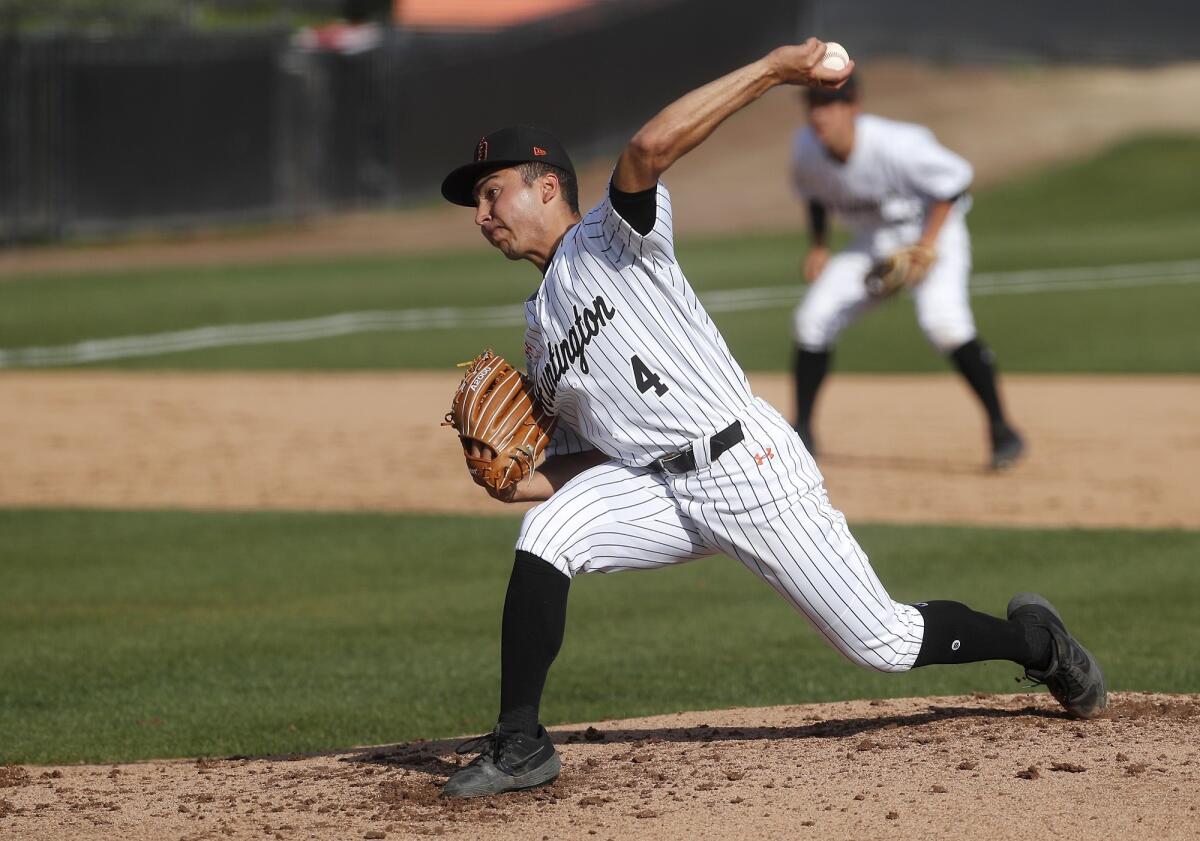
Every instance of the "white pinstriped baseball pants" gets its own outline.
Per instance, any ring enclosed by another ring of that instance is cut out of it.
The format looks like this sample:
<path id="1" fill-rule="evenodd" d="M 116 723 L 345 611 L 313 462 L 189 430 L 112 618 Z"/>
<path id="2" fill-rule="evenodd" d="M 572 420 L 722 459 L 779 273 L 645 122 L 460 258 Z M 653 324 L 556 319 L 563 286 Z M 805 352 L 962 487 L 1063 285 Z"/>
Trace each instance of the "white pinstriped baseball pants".
<path id="1" fill-rule="evenodd" d="M 738 415 L 746 438 L 710 464 L 705 440 L 694 444 L 698 469 L 683 475 L 662 474 L 612 461 L 583 472 L 526 514 L 516 548 L 542 558 L 570 577 L 580 573 L 656 568 L 721 553 L 737 559 L 789 601 L 839 651 L 854 663 L 888 673 L 911 669 L 920 649 L 924 626 L 918 609 L 892 601 L 850 532 L 842 514 L 829 504 L 820 472 L 788 423 L 766 402 L 758 398 Z"/>

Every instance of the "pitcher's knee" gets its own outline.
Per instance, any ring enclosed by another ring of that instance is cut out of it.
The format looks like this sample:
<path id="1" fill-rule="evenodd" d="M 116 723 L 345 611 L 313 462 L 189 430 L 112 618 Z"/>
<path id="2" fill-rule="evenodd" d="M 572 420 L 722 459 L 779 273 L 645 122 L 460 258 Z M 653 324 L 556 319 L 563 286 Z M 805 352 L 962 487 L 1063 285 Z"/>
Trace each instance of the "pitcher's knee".
<path id="1" fill-rule="evenodd" d="M 876 656 L 863 664 L 872 670 L 883 673 L 903 673 L 912 669 L 916 658 L 915 652 L 911 657 L 897 657 L 893 655 L 873 652 Z"/>
<path id="2" fill-rule="evenodd" d="M 526 512 L 515 548 L 519 552 L 528 553 L 544 560 L 569 578 L 573 578 L 574 570 L 565 553 L 566 541 L 562 539 L 564 530 L 555 527 L 553 511 L 547 510 L 550 504 L 545 503 Z"/>
<path id="3" fill-rule="evenodd" d="M 835 640 L 835 645 L 851 662 L 874 671 L 889 673 L 906 672 L 913 667 L 919 653 L 924 630 L 923 619 L 917 609 L 907 605 L 896 604 L 895 613 L 889 617 L 878 617 L 878 624 L 867 623 L 848 638 L 843 637 Z"/>
<path id="4" fill-rule="evenodd" d="M 909 671 L 913 666 L 918 652 L 900 646 L 879 644 L 873 646 L 837 647 L 841 654 L 854 664 L 869 670 L 884 673 L 899 673 Z"/>

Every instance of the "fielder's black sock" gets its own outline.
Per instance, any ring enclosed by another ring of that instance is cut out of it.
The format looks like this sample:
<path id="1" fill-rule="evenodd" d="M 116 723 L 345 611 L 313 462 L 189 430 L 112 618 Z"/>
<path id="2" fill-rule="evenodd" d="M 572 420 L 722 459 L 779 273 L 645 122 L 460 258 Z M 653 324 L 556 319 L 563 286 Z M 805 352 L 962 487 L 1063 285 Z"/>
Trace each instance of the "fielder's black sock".
<path id="1" fill-rule="evenodd" d="M 936 664 L 956 664 L 1000 659 L 1013 661 L 1025 667 L 1040 670 L 1048 666 L 1051 654 L 1051 639 L 1048 631 L 1042 628 L 977 612 L 961 603 L 952 601 L 932 601 L 915 605 L 924 618 L 925 627 L 922 645 L 914 667 Z"/>
<path id="2" fill-rule="evenodd" d="M 817 393 L 830 368 L 831 351 L 814 352 L 797 347 L 795 352 L 793 370 L 796 407 L 795 427 L 809 450 L 813 451 L 813 442 L 811 422 Z"/>
<path id="3" fill-rule="evenodd" d="M 499 723 L 502 730 L 509 733 L 522 732 L 534 737 L 538 734 L 540 701 L 549 669 L 561 646 L 564 634 L 570 579 L 544 560 L 532 554 L 517 550 L 503 610 L 501 652 L 501 697 Z"/>
<path id="4" fill-rule="evenodd" d="M 994 355 L 988 347 L 976 338 L 969 341 L 959 347 L 950 354 L 951 359 L 985 409 L 993 431 L 1007 426 L 997 388 Z"/>

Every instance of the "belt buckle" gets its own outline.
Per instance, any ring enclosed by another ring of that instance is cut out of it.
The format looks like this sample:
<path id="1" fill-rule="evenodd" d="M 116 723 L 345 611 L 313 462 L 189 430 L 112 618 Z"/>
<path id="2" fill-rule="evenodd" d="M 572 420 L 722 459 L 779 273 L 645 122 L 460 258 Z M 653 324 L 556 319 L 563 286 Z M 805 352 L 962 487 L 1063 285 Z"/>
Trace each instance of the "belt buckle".
<path id="1" fill-rule="evenodd" d="M 664 457 L 660 457 L 657 462 L 661 472 L 668 473 L 674 475 L 674 473 L 667 465 L 676 460 L 684 457 L 691 453 L 691 446 L 685 449 Z"/>

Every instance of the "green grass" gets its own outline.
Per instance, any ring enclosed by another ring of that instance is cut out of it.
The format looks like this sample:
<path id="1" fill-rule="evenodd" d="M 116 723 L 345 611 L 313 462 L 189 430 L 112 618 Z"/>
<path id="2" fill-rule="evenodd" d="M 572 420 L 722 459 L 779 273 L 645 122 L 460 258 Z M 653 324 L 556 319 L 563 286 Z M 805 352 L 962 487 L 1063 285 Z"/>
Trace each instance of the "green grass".
<path id="1" fill-rule="evenodd" d="M 376 515 L 0 511 L 0 762 L 116 761 L 150 757 L 278 753 L 484 732 L 497 712 L 499 619 L 518 520 Z M 661 572 L 582 577 L 573 584 L 566 642 L 551 677 L 543 710 L 546 722 L 567 722 L 679 710 L 868 697 L 1016 690 L 1017 666 L 1001 663 L 924 669 L 904 676 L 873 674 L 842 661 L 772 591 L 731 560 L 715 558 Z M 955 598 L 996 613 L 1015 589 L 1037 588 L 1055 600 L 1070 624 L 1101 658 L 1113 689 L 1200 692 L 1200 667 L 1185 640 L 1196 634 L 1194 595 L 1200 585 L 1200 534 L 1194 532 L 1070 531 L 861 526 L 854 529 L 895 599 Z"/>
<path id="2" fill-rule="evenodd" d="M 527 264 L 509 263 L 485 251 L 469 253 L 416 256 L 401 258 L 364 258 L 246 266 L 174 268 L 16 279 L 0 282 L 0 331 L 6 347 L 63 343 L 82 339 L 183 329 L 206 325 L 314 317 L 355 310 L 520 303 L 536 286 L 536 275 Z"/>
<path id="3" fill-rule="evenodd" d="M 1086 293 L 1064 291 L 976 298 L 973 306 L 978 332 L 996 352 L 1000 368 L 1006 372 L 1155 373 L 1200 373 L 1200 343 L 1196 338 L 1196 313 L 1200 311 L 1200 283 L 1185 285 L 1093 290 Z M 917 326 L 911 300 L 902 299 L 869 314 L 845 331 L 836 348 L 834 364 L 839 371 L 899 373 L 908 372 L 939 372 L 953 370 L 949 362 L 931 349 Z M 768 327 L 761 312 L 725 313 L 717 319 L 733 353 L 746 370 L 780 370 L 791 364 L 790 312 L 770 315 L 775 321 Z"/>
<path id="4" fill-rule="evenodd" d="M 508 263 L 482 244 L 467 252 L 255 266 L 162 269 L 77 276 L 28 277 L 0 282 L 0 348 L 66 344 L 88 339 L 169 331 L 208 325 L 294 319 L 360 310 L 519 304 L 540 280 L 531 265 Z M 1186 173 L 1200 170 L 1200 137 L 1148 137 L 1121 144 L 1094 158 L 1043 172 L 979 193 L 970 217 L 976 269 L 981 272 L 1145 262 L 1200 258 L 1195 233 L 1200 227 L 1200 207 Z M 1194 373 L 1200 371 L 1200 348 L 1194 340 L 1194 313 L 1200 310 L 1200 282 L 1183 285 L 977 297 L 973 305 L 981 329 L 1009 371 Z M 333 369 L 450 367 L 473 349 L 490 343 L 512 357 L 521 357 L 522 329 L 518 327 L 373 333 L 303 342 L 202 350 L 96 364 L 132 368 Z M 803 244 L 800 232 L 705 240 L 689 239 L 683 230 L 677 252 L 697 290 L 796 285 Z M 850 371 L 942 371 L 946 364 L 929 350 L 915 325 L 909 301 L 896 301 L 861 320 L 839 344 L 838 368 Z M 715 316 L 736 355 L 748 369 L 782 369 L 789 361 L 791 305 Z"/>

